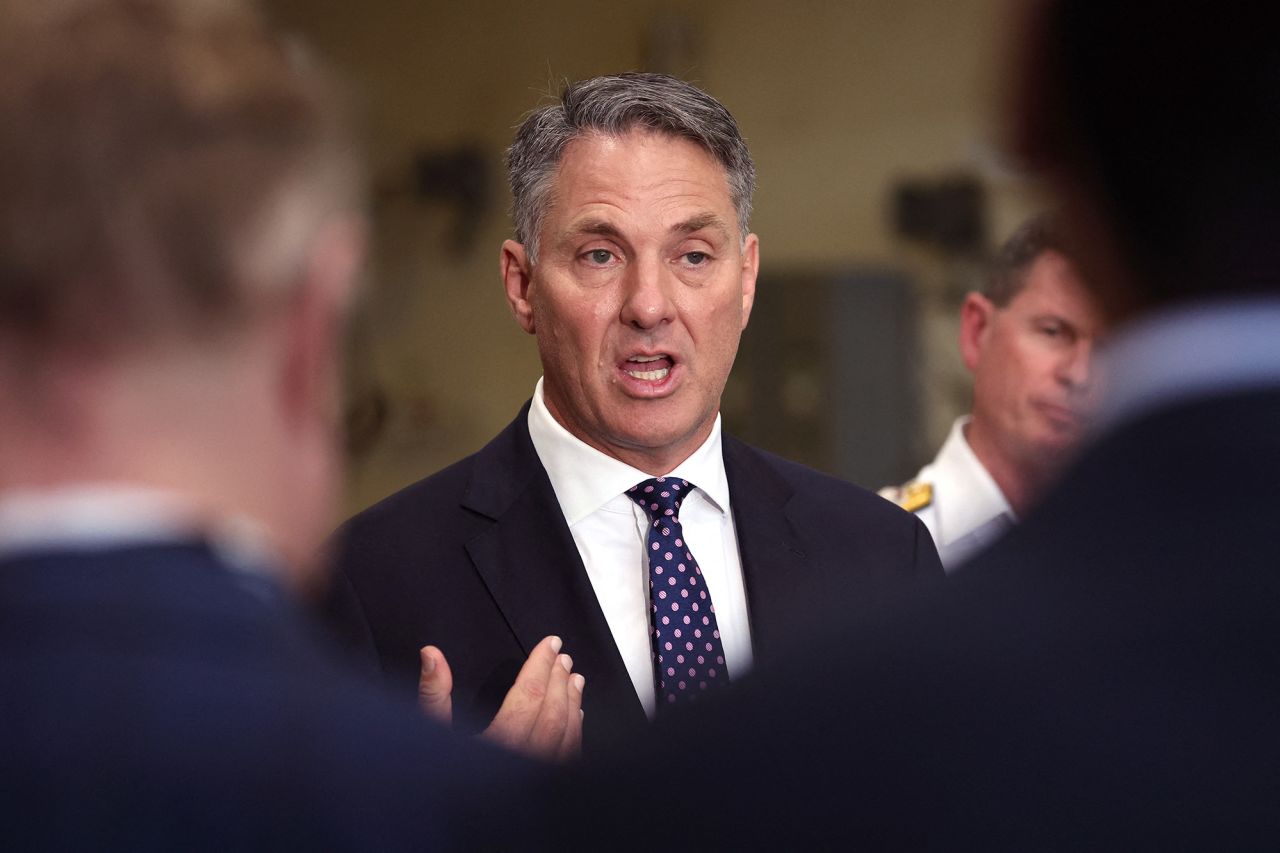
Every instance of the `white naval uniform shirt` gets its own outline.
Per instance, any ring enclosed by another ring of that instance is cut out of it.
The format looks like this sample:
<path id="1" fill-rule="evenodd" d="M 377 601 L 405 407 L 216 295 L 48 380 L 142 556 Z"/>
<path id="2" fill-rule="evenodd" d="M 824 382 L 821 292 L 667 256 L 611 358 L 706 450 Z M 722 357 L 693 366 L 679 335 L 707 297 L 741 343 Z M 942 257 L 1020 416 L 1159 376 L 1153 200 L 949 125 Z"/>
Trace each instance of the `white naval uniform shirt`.
<path id="1" fill-rule="evenodd" d="M 974 553 L 994 541 L 1016 521 L 1016 517 L 997 484 L 970 448 L 964 435 L 964 428 L 971 418 L 965 416 L 956 420 L 936 458 L 920 470 L 914 481 L 931 484 L 933 501 L 915 513 L 930 531 L 945 570 L 949 573 Z"/>
<path id="2" fill-rule="evenodd" d="M 656 698 L 651 639 L 647 536 L 649 521 L 644 511 L 624 494 L 628 489 L 652 476 L 586 445 L 560 425 L 546 408 L 541 378 L 536 386 L 527 421 L 532 442 L 551 483 L 613 637 L 647 716 L 653 718 Z M 743 676 L 752 666 L 752 652 L 745 590 L 723 459 L 719 415 L 707 440 L 666 476 L 688 480 L 697 487 L 685 500 L 679 513 L 687 543 L 698 562 L 714 605 L 730 679 Z"/>

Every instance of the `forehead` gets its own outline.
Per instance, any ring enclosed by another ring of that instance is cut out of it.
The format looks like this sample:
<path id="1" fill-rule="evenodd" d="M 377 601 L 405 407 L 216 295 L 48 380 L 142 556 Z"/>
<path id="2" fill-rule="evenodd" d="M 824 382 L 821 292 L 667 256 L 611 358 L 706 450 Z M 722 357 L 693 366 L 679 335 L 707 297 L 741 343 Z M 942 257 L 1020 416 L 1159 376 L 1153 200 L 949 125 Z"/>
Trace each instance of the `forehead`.
<path id="1" fill-rule="evenodd" d="M 1024 284 L 1008 305 L 1007 310 L 1012 313 L 1025 314 L 1053 314 L 1088 329 L 1096 324 L 1096 312 L 1083 282 L 1074 266 L 1065 256 L 1054 250 L 1046 250 L 1033 261 L 1024 274 Z"/>
<path id="2" fill-rule="evenodd" d="M 548 217 L 560 226 L 588 212 L 595 214 L 685 214 L 694 209 L 716 213 L 734 222 L 733 206 L 726 171 L 710 153 L 690 139 L 654 131 L 637 130 L 621 135 L 589 133 L 567 144 L 555 178 Z"/>

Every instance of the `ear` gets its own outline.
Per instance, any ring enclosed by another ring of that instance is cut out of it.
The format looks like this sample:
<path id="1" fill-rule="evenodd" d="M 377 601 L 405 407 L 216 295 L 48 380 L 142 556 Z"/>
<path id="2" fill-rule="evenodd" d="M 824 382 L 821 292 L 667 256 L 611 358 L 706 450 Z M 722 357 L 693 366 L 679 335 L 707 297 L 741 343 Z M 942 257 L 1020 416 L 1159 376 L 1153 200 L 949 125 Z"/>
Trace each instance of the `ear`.
<path id="1" fill-rule="evenodd" d="M 759 242 L 756 234 L 750 233 L 744 242 L 741 275 L 742 305 L 742 329 L 746 328 L 754 302 L 759 265 Z"/>
<path id="2" fill-rule="evenodd" d="M 501 248 L 500 269 L 508 303 L 517 322 L 527 333 L 534 334 L 536 330 L 533 311 L 529 296 L 532 279 L 532 270 L 525 247 L 521 244 L 512 240 L 505 240 Z"/>
<path id="3" fill-rule="evenodd" d="M 959 346 L 963 361 L 970 372 L 975 371 L 988 337 L 994 315 L 997 309 L 991 300 L 979 293 L 971 292 L 966 295 L 961 308 L 959 336 Z"/>
<path id="4" fill-rule="evenodd" d="M 282 341 L 284 346 L 281 397 L 286 417 L 291 424 L 302 424 L 319 413 L 331 424 L 337 425 L 340 407 L 338 374 L 347 314 L 355 293 L 357 276 L 364 257 L 365 231 L 358 223 L 344 222 L 327 225 L 317 237 L 303 270 L 302 276 L 284 309 Z"/>

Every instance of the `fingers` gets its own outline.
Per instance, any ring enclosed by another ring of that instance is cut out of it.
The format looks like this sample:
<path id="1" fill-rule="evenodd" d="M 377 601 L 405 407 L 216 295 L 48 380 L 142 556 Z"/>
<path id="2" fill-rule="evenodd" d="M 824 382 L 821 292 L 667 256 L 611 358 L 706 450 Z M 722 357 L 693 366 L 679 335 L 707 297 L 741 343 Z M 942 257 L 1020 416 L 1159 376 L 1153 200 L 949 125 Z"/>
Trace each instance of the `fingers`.
<path id="1" fill-rule="evenodd" d="M 560 752 L 567 725 L 570 688 L 569 682 L 572 669 L 572 660 L 567 654 L 560 654 L 550 672 L 547 682 L 545 695 L 538 708 L 538 712 L 526 742 L 526 751 L 555 760 L 560 758 Z"/>
<path id="2" fill-rule="evenodd" d="M 569 677 L 569 699 L 565 729 L 559 749 L 560 759 L 566 761 L 578 757 L 581 752 L 582 727 L 584 719 L 584 713 L 581 706 L 585 685 L 585 677 L 577 672 Z"/>
<path id="3" fill-rule="evenodd" d="M 545 638 L 532 651 L 492 723 L 485 733 L 485 737 L 522 753 L 546 760 L 562 760 L 578 753 L 581 735 L 581 704 L 584 679 L 572 673 L 572 659 L 567 655 L 559 653 L 562 646 L 560 639 L 554 636 Z"/>
<path id="4" fill-rule="evenodd" d="M 519 672 L 513 685 L 506 695 L 498 713 L 484 735 L 509 748 L 522 751 L 528 739 L 546 693 L 548 679 L 552 673 L 562 642 L 559 637 L 550 636 L 543 639 L 533 650 Z"/>
<path id="5" fill-rule="evenodd" d="M 451 724 L 452 710 L 452 677 L 450 668 L 444 655 L 437 647 L 428 645 L 420 649 L 420 676 L 418 690 L 419 704 L 426 715 L 440 723 L 447 725 Z"/>

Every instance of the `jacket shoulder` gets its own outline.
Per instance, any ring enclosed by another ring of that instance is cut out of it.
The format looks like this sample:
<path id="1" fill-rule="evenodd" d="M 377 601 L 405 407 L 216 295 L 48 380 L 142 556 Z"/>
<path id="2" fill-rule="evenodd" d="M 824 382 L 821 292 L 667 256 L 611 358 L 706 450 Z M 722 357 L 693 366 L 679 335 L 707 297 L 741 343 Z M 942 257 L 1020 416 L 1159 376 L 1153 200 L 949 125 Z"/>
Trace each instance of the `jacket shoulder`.
<path id="1" fill-rule="evenodd" d="M 436 513 L 455 511 L 471 479 L 478 453 L 469 456 L 401 488 L 354 515 L 338 529 L 339 536 L 351 536 L 409 523 L 422 524 L 422 520 Z"/>
<path id="2" fill-rule="evenodd" d="M 511 423 L 480 450 L 393 493 L 355 515 L 339 528 L 338 536 L 343 539 L 359 538 L 405 527 L 451 533 L 445 519 L 463 519 L 472 515 L 462 506 L 471 498 L 483 505 L 500 504 L 502 499 L 494 493 L 512 493 L 514 481 L 532 474 L 540 466 L 528 435 L 526 422 L 527 404 Z"/>
<path id="3" fill-rule="evenodd" d="M 792 489 L 792 499 L 806 503 L 825 504 L 835 508 L 852 509 L 867 513 L 874 517 L 891 518 L 900 517 L 901 513 L 879 495 L 859 485 L 790 460 L 726 436 L 726 459 L 739 461 L 739 467 L 769 472 Z"/>
<path id="4" fill-rule="evenodd" d="M 856 565 L 864 573 L 896 576 L 901 574 L 940 577 L 942 573 L 931 538 L 919 518 L 866 488 L 734 440 L 726 442 L 726 468 L 732 467 L 731 480 L 738 479 L 738 494 L 748 500 L 759 483 L 785 498 L 785 512 L 812 559 L 840 566 Z"/>

